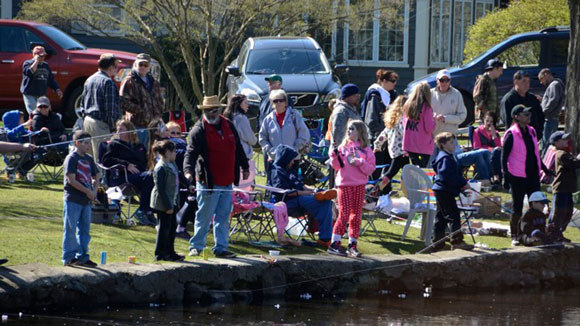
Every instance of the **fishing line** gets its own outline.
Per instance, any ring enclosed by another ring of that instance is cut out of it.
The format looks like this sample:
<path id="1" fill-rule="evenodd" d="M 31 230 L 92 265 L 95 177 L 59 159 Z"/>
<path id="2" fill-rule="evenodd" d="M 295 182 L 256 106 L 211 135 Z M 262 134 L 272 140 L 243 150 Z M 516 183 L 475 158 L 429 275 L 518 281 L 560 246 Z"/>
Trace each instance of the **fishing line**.
<path id="1" fill-rule="evenodd" d="M 499 207 L 505 211 L 507 212 L 505 213 L 513 214 L 513 211 L 498 203 L 487 196 L 482 194 L 478 191 L 472 188 L 471 189 L 472 191 L 478 194 L 484 198 L 491 202 L 495 205 Z"/>

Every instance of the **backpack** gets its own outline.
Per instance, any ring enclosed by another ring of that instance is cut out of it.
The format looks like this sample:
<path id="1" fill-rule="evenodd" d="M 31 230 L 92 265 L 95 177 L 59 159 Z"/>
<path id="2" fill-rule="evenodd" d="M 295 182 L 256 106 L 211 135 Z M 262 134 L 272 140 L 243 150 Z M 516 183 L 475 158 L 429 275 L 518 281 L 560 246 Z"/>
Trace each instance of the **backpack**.
<path id="1" fill-rule="evenodd" d="M 477 102 L 483 102 L 486 100 L 485 96 L 487 96 L 487 84 L 485 81 L 485 75 L 478 75 L 475 83 L 472 95 L 477 107 Z"/>
<path id="2" fill-rule="evenodd" d="M 297 148 L 297 151 L 302 155 L 310 153 L 312 149 L 312 142 L 310 138 L 309 137 L 305 144 L 302 144 L 300 148 Z M 294 125 L 296 134 L 297 139 L 298 138 L 299 132 L 297 124 L 296 115 L 296 110 L 292 110 L 292 121 Z"/>

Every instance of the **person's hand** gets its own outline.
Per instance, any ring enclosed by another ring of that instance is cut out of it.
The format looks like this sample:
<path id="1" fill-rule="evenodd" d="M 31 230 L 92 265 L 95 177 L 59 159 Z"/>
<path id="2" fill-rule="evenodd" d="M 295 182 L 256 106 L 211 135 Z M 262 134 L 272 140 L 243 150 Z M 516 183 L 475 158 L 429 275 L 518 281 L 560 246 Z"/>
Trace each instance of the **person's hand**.
<path id="1" fill-rule="evenodd" d="M 59 137 L 61 141 L 66 141 L 67 140 L 67 136 L 66 135 L 62 135 Z"/>
<path id="2" fill-rule="evenodd" d="M 538 101 L 542 102 L 543 98 L 540 96 L 536 94 L 534 94 L 534 95 Z"/>
<path id="3" fill-rule="evenodd" d="M 26 143 L 22 145 L 24 151 L 30 152 L 36 150 L 38 147 L 35 145 L 30 143 Z"/>
<path id="4" fill-rule="evenodd" d="M 87 198 L 91 201 L 94 201 L 96 197 L 96 192 L 94 191 L 90 191 L 86 193 Z"/>
<path id="5" fill-rule="evenodd" d="M 49 132 L 49 129 L 47 127 L 43 127 L 39 130 L 42 132 Z"/>
<path id="6" fill-rule="evenodd" d="M 174 210 L 172 209 L 170 209 L 166 211 L 166 214 L 173 214 Z"/>
<path id="7" fill-rule="evenodd" d="M 38 62 L 41 62 L 44 58 L 45 57 L 38 55 L 40 54 L 35 54 L 37 55 L 34 55 L 33 59 Z"/>
<path id="8" fill-rule="evenodd" d="M 57 96 L 62 99 L 63 97 L 63 92 L 59 89 L 57 89 L 56 92 Z"/>
<path id="9" fill-rule="evenodd" d="M 249 170 L 243 170 L 242 173 L 242 177 L 244 180 L 249 178 L 250 174 Z"/>
<path id="10" fill-rule="evenodd" d="M 438 114 L 436 117 L 436 119 L 437 121 L 445 123 L 445 119 L 444 115 Z"/>
<path id="11" fill-rule="evenodd" d="M 136 174 L 140 172 L 138 168 L 134 164 L 130 163 L 127 167 L 127 170 L 131 173 Z"/>
<path id="12" fill-rule="evenodd" d="M 34 120 L 30 119 L 28 120 L 21 125 L 25 126 L 29 126 L 34 122 L 32 121 Z"/>

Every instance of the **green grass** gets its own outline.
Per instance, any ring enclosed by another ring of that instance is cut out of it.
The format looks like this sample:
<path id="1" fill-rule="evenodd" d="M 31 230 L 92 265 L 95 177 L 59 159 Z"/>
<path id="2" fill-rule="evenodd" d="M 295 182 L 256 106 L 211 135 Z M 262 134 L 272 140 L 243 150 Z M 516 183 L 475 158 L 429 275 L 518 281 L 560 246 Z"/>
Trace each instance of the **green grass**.
<path id="1" fill-rule="evenodd" d="M 9 259 L 8 265 L 14 265 L 37 262 L 55 266 L 60 264 L 62 237 L 62 182 L 51 182 L 39 181 L 32 183 L 17 180 L 13 185 L 5 182 L 5 176 L 1 176 L 0 187 L 0 258 L 5 257 Z M 108 251 L 108 262 L 126 262 L 128 256 L 136 256 L 139 263 L 150 263 L 154 261 L 154 250 L 156 233 L 154 228 L 141 226 L 135 227 L 116 225 L 104 225 L 92 224 L 90 249 L 93 259 L 98 260 L 101 251 Z M 412 254 L 424 248 L 424 242 L 418 239 L 419 230 L 415 228 L 410 229 L 404 242 L 400 239 L 404 226 L 396 224 L 391 224 L 382 219 L 376 221 L 382 241 L 371 231 L 363 235 L 359 242 L 359 250 L 365 254 Z M 267 255 L 268 249 L 251 246 L 243 234 L 236 239 L 231 240 L 231 251 L 241 255 Z M 501 249 L 510 247 L 510 239 L 492 236 L 478 236 L 475 241 L 487 244 L 491 248 Z M 320 248 L 301 247 L 297 248 L 281 248 L 282 255 L 313 254 L 324 254 L 324 250 Z M 176 238 L 175 244 L 177 252 L 188 253 L 188 241 Z M 580 242 L 580 231 L 575 228 L 569 228 L 564 235 L 576 242 Z M 505 224 L 509 224 L 509 216 L 496 216 L 484 220 Z M 504 200 L 511 200 L 509 194 L 504 192 L 494 192 L 489 195 L 500 195 Z M 213 246 L 213 236 L 209 233 L 207 247 Z M 257 176 L 256 183 L 265 184 L 265 178 Z M 37 174 L 36 179 L 43 180 L 43 175 Z M 471 243 L 470 236 L 465 236 L 466 242 Z M 192 224 L 188 229 L 192 234 Z M 188 257 L 188 260 L 201 259 Z M 395 191 L 399 187 L 395 184 Z M 272 239 L 262 238 L 267 241 Z"/>

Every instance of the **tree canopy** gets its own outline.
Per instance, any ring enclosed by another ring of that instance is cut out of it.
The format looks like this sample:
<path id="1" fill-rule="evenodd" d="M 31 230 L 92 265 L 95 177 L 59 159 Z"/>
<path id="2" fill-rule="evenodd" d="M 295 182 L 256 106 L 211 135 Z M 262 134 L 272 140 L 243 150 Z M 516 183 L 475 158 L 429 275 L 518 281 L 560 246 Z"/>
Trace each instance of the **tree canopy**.
<path id="1" fill-rule="evenodd" d="M 393 22 L 401 18 L 396 15 L 398 8 L 404 4 L 404 0 L 387 0 L 378 2 L 374 0 L 351 0 L 345 9 L 345 0 L 294 0 L 290 1 L 272 0 L 89 0 L 82 1 L 61 0 L 33 0 L 23 3 L 19 18 L 45 22 L 62 26 L 73 26 L 77 29 L 85 29 L 88 33 L 109 35 L 112 28 L 122 31 L 125 37 L 148 49 L 154 57 L 158 59 L 178 98 L 185 108 L 192 110 L 192 102 L 198 102 L 206 95 L 224 95 L 226 78 L 225 67 L 232 61 L 244 40 L 250 36 L 261 36 L 284 35 L 303 36 L 312 35 L 314 31 L 330 32 L 337 21 L 348 20 L 352 29 L 362 28 L 366 25 L 363 17 L 381 16 L 384 20 Z"/>
<path id="2" fill-rule="evenodd" d="M 468 62 L 475 57 L 510 36 L 519 33 L 533 31 L 552 26 L 562 26 L 570 24 L 568 4 L 568 0 L 512 0 L 507 8 L 494 11 L 482 18 L 469 28 L 467 40 L 464 51 L 464 62 Z"/>

